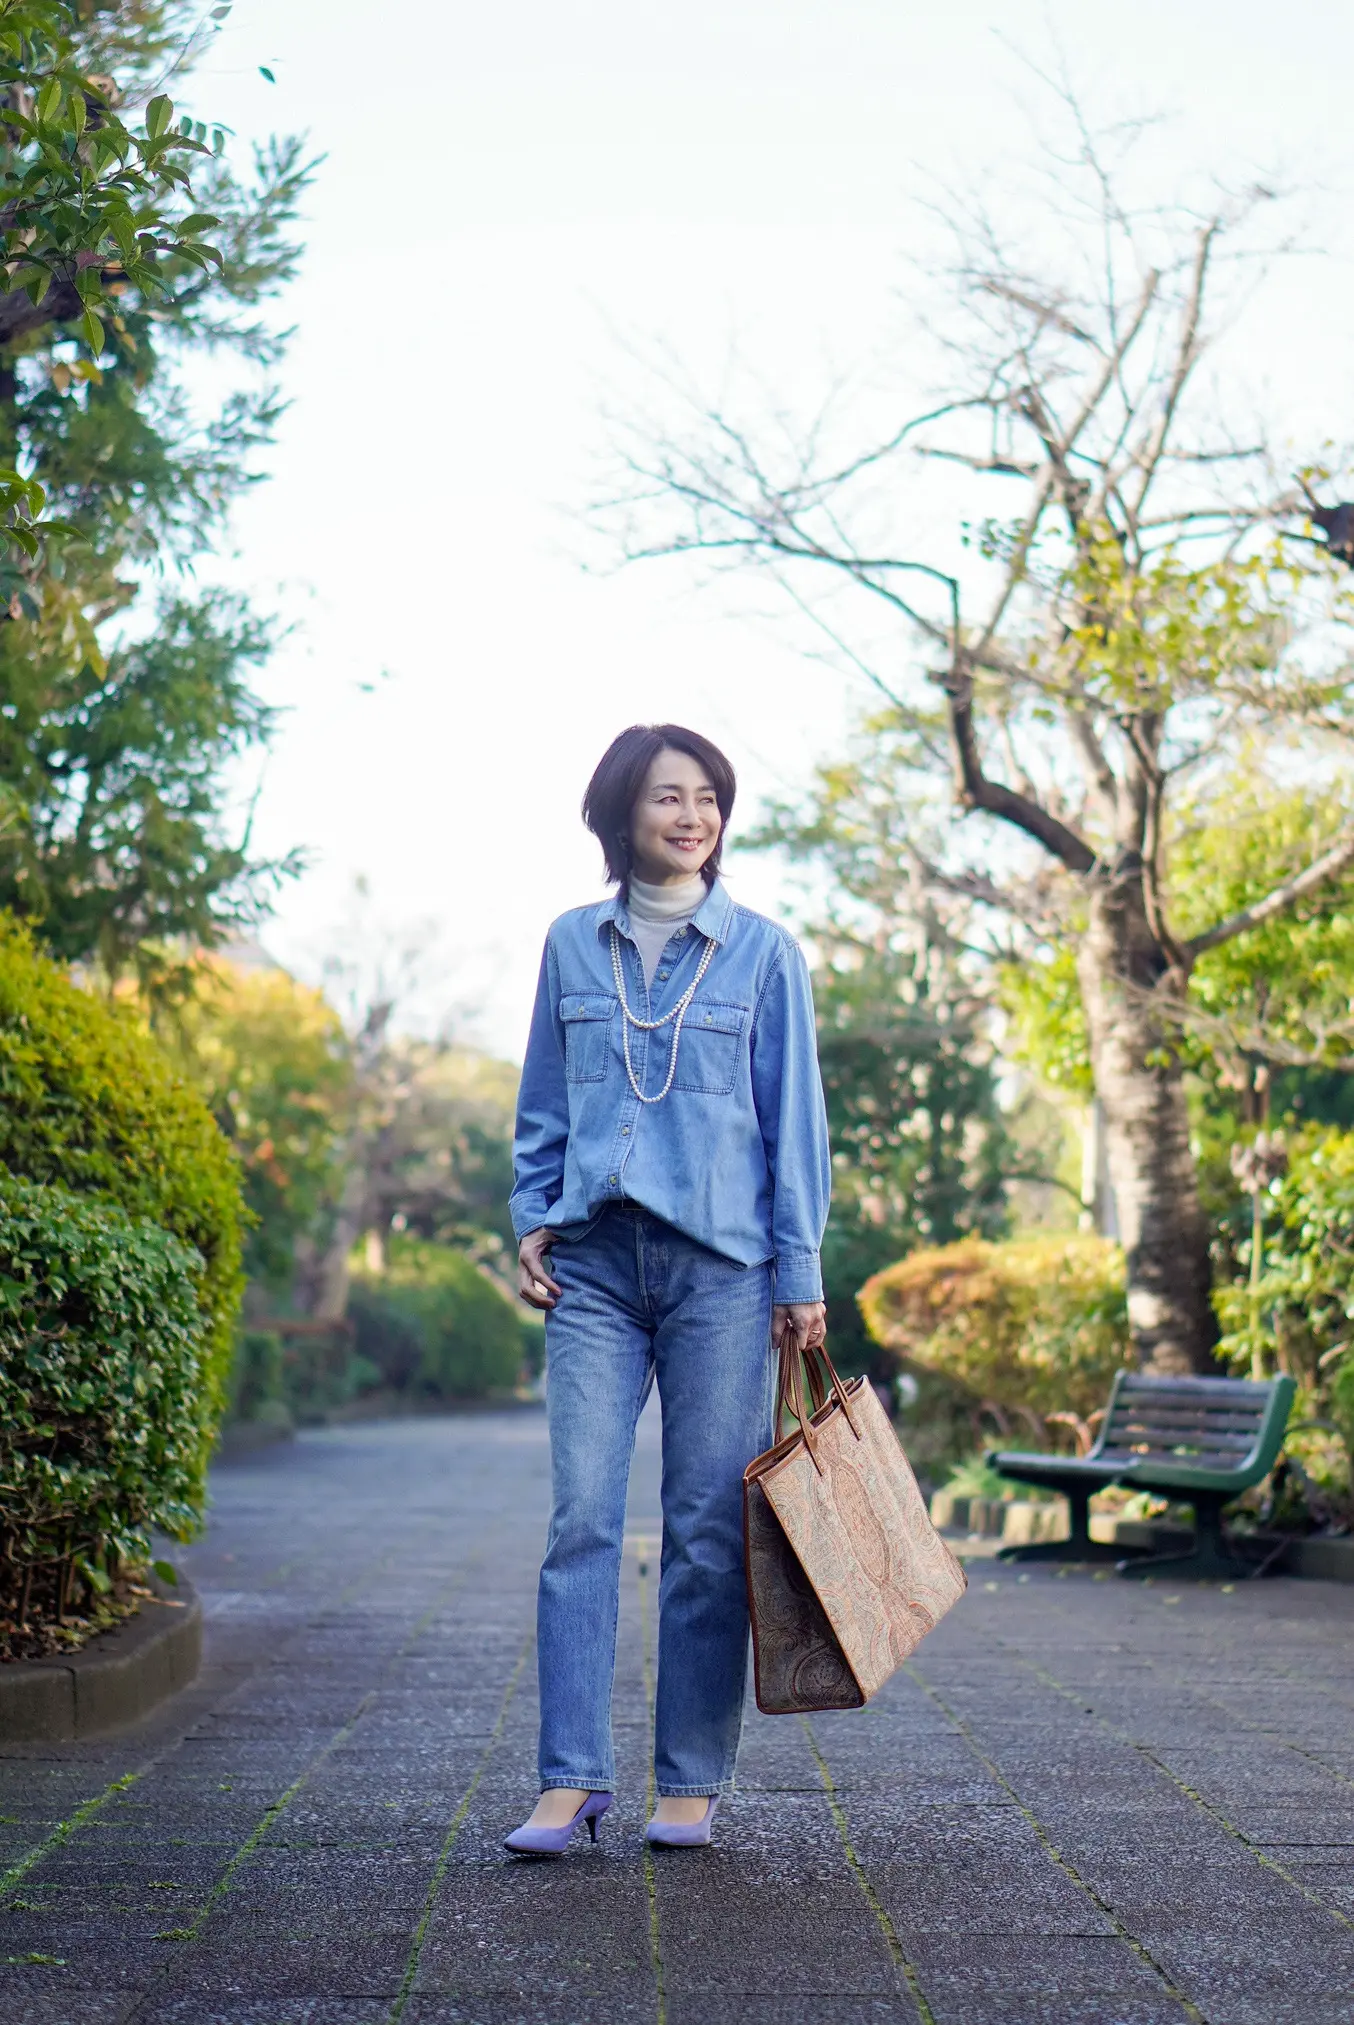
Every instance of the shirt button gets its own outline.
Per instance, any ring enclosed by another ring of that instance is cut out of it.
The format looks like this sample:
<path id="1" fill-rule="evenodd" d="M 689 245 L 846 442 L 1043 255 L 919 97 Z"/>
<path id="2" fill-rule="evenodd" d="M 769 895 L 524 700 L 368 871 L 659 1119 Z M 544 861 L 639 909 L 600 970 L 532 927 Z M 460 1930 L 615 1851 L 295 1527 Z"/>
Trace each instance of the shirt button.
<path id="1" fill-rule="evenodd" d="M 613 1174 L 609 1178 L 609 1185 L 614 1186 L 618 1184 L 618 1176 Z"/>
<path id="2" fill-rule="evenodd" d="M 657 973 L 658 980 L 666 980 L 670 974 L 668 970 L 660 969 Z"/>
<path id="3" fill-rule="evenodd" d="M 621 1127 L 621 1136 L 628 1136 L 631 1128 L 627 1127 Z"/>
<path id="4" fill-rule="evenodd" d="M 678 940 L 684 938 L 687 932 L 686 927 L 681 927 L 675 931 L 676 937 Z"/>

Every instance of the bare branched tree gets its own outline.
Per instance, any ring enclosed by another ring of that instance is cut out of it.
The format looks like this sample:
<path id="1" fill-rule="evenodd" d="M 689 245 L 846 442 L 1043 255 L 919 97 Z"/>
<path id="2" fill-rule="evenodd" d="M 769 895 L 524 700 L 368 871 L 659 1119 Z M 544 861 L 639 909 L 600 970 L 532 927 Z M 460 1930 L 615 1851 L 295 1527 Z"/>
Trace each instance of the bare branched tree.
<path id="1" fill-rule="evenodd" d="M 1299 862 L 1275 866 L 1271 891 L 1188 934 L 1173 916 L 1167 862 L 1173 798 L 1238 756 L 1299 735 L 1327 759 L 1354 733 L 1349 677 L 1340 645 L 1347 581 L 1339 515 L 1319 502 L 1333 474 L 1317 461 L 1290 476 L 1257 430 L 1236 431 L 1210 366 L 1246 291 L 1265 278 L 1276 245 L 1262 240 L 1276 209 L 1266 188 L 1219 194 L 1208 207 L 1130 205 L 1132 133 L 1095 133 L 1072 92 L 1057 107 L 1071 144 L 1046 160 L 1048 194 L 1029 239 L 1015 244 L 980 202 L 945 207 L 952 248 L 946 311 L 936 325 L 949 380 L 937 397 L 863 448 L 834 456 L 826 428 L 744 423 L 721 405 L 689 405 L 676 422 L 628 424 L 618 439 L 622 471 L 600 514 L 627 559 L 684 554 L 769 574 L 847 663 L 888 692 L 938 762 L 936 694 L 958 810 L 995 820 L 999 833 L 953 832 L 952 862 L 928 866 L 934 882 L 1020 916 L 1026 850 L 1042 856 L 1059 888 L 1063 932 L 1073 935 L 1128 1270 L 1130 1323 L 1140 1359 L 1163 1373 L 1208 1369 L 1216 1333 L 1179 1050 L 1179 1014 L 1197 956 L 1337 887 L 1354 865 L 1354 830 L 1336 829 Z M 1000 485 L 1017 490 L 1015 509 L 967 515 L 967 555 L 954 525 L 954 471 L 982 508 Z M 898 530 L 928 525 L 941 531 L 926 543 Z M 919 645 L 924 669 L 894 673 Z"/>
<path id="2" fill-rule="evenodd" d="M 337 1322 L 347 1311 L 352 1250 L 364 1236 L 380 1251 L 392 1229 L 439 1231 L 474 1213 L 484 1147 L 508 1137 L 515 1078 L 504 1065 L 454 1040 L 449 1028 L 427 1038 L 405 1031 L 413 1007 L 436 973 L 434 932 L 429 925 L 374 922 L 364 882 L 360 882 L 342 934 L 342 954 L 324 963 L 326 984 L 344 1020 L 352 1078 L 338 1167 L 341 1181 L 326 1228 L 298 1254 L 300 1303 L 314 1321 Z"/>

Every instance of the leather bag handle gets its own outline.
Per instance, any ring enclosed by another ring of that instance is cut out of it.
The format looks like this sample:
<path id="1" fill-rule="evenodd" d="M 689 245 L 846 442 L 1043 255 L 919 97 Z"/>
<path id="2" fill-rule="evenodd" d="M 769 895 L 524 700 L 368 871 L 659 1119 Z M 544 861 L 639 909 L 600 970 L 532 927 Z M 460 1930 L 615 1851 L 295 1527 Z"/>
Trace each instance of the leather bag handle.
<path id="1" fill-rule="evenodd" d="M 796 1421 L 811 1459 L 821 1476 L 823 1469 L 816 1450 L 817 1431 L 813 1425 L 813 1418 L 831 1399 L 835 1399 L 857 1440 L 862 1437 L 844 1387 L 824 1344 L 810 1347 L 801 1353 L 795 1350 L 793 1332 L 787 1327 L 780 1340 L 776 1419 L 777 1427 L 787 1413 Z M 808 1400 L 804 1397 L 807 1376 Z"/>

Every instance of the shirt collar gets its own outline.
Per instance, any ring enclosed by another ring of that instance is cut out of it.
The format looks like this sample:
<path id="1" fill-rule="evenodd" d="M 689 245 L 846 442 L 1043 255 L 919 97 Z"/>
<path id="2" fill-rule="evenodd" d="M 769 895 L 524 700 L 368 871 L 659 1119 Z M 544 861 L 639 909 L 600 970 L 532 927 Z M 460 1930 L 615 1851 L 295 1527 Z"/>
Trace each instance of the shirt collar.
<path id="1" fill-rule="evenodd" d="M 692 917 L 692 925 L 706 938 L 721 945 L 727 938 L 734 904 L 722 882 L 717 878 Z M 631 936 L 631 927 L 628 910 L 619 890 L 601 904 L 598 911 L 598 932 L 614 923 L 624 935 Z"/>

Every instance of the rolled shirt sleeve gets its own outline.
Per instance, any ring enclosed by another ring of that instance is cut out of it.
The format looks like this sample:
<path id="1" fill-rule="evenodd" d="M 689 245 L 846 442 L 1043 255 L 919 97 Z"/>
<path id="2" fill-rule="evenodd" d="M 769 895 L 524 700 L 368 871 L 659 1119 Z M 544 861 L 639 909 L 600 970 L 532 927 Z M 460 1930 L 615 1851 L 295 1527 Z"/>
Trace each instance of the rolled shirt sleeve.
<path id="1" fill-rule="evenodd" d="M 767 978 L 755 1015 L 751 1047 L 752 1087 L 772 1185 L 772 1234 L 776 1301 L 783 1303 L 817 1302 L 823 1299 L 820 1250 L 830 1202 L 831 1163 L 826 1110 L 819 1068 L 812 991 L 807 964 L 798 945 L 786 942 L 781 958 Z"/>

